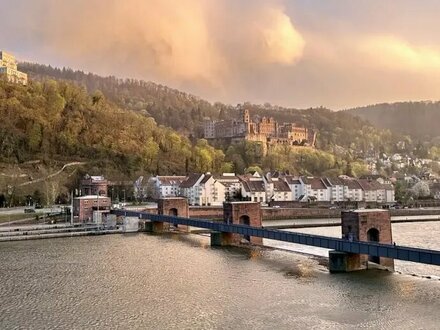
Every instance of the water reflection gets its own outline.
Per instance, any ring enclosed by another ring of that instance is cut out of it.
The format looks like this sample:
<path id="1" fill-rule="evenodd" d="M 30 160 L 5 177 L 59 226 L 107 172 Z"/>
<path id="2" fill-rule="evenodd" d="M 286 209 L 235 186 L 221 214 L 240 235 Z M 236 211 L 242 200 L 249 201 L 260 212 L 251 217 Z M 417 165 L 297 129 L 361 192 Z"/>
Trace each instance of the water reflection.
<path id="1" fill-rule="evenodd" d="M 23 328 L 89 328 L 221 329 L 362 328 L 409 328 L 414 321 L 419 327 L 435 329 L 440 322 L 439 309 L 440 282 L 377 271 L 330 275 L 319 259 L 287 252 L 257 248 L 210 248 L 209 238 L 205 236 L 168 234 L 164 235 L 139 234 L 0 243 L 0 329 Z"/>

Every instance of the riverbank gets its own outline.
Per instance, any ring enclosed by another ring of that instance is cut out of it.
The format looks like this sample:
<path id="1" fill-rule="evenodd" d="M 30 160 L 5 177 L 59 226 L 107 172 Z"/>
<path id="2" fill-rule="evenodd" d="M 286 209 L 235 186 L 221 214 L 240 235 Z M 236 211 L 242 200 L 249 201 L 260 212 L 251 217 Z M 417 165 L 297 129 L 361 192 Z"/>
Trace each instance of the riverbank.
<path id="1" fill-rule="evenodd" d="M 122 233 L 124 228 L 120 227 L 112 229 L 104 229 L 98 226 L 88 226 L 64 224 L 58 224 L 56 225 L 33 225 L 9 227 L 0 227 L 0 242 L 45 239 L 53 238 L 72 237 L 86 236 L 101 235 Z"/>

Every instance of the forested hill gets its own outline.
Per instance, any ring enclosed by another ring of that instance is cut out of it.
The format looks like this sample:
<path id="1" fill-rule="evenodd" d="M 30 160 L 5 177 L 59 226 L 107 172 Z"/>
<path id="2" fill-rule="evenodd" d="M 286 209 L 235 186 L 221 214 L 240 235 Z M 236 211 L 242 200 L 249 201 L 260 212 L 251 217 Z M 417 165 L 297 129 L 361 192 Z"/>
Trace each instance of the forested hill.
<path id="1" fill-rule="evenodd" d="M 344 111 L 350 114 L 358 116 L 367 120 L 377 127 L 391 130 L 403 134 L 410 135 L 414 138 L 422 140 L 429 139 L 440 136 L 440 102 L 400 102 L 391 104 L 385 103 L 356 108 Z"/>
<path id="2" fill-rule="evenodd" d="M 217 118 L 219 110 L 208 102 L 193 95 L 186 93 L 155 83 L 132 79 L 121 79 L 111 76 L 107 77 L 103 77 L 90 73 L 85 73 L 82 71 L 75 71 L 69 68 L 65 68 L 61 69 L 39 64 L 29 63 L 20 63 L 19 67 L 21 71 L 28 73 L 30 79 L 37 80 L 43 80 L 48 78 L 71 81 L 86 87 L 88 92 L 92 93 L 98 90 L 102 92 L 108 100 L 112 101 L 122 108 L 136 111 L 148 117 L 153 117 L 158 124 L 170 127 L 187 135 L 201 133 L 202 122 L 205 117 Z"/>
<path id="3" fill-rule="evenodd" d="M 101 91 L 107 99 L 124 109 L 134 110 L 147 117 L 152 116 L 158 124 L 170 127 L 187 136 L 201 137 L 204 118 L 217 119 L 224 119 L 237 118 L 239 114 L 238 107 L 217 103 L 212 104 L 197 97 L 183 92 L 150 82 L 128 79 L 123 80 L 112 77 L 104 77 L 64 68 L 60 69 L 45 65 L 26 63 L 19 64 L 21 70 L 29 74 L 31 79 L 38 80 L 48 78 L 71 81 L 85 87 L 90 94 L 97 90 Z M 338 147 L 342 147 L 350 153 L 364 153 L 374 149 L 391 151 L 400 137 L 387 131 L 376 129 L 366 122 L 346 112 L 334 112 L 324 108 L 306 109 L 308 110 L 289 109 L 268 104 L 262 105 L 245 104 L 251 111 L 251 115 L 272 116 L 280 122 L 292 122 L 318 131 L 317 147 L 321 149 L 331 151 Z"/>
<path id="4" fill-rule="evenodd" d="M 0 163 L 22 163 L 33 159 L 52 160 L 85 160 L 89 162 L 109 162 L 111 167 L 118 168 L 125 173 L 141 170 L 148 173 L 181 174 L 194 171 L 199 172 L 211 170 L 220 173 L 224 158 L 224 153 L 208 145 L 204 140 L 192 141 L 169 128 L 157 125 L 154 119 L 129 110 L 125 110 L 108 101 L 101 92 L 89 93 L 82 87 L 69 82 L 46 80 L 41 82 L 31 81 L 28 86 L 13 84 L 0 79 L 0 152 Z"/>

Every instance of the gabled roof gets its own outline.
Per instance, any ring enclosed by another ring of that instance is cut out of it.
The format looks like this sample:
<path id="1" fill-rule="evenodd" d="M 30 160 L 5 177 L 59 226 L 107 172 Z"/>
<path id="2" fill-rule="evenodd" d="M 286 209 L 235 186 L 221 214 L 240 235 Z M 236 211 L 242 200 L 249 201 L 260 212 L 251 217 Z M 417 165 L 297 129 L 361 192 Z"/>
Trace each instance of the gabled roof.
<path id="1" fill-rule="evenodd" d="M 190 188 L 194 186 L 203 174 L 193 173 L 188 176 L 187 179 L 180 184 L 180 188 Z"/>
<path id="2" fill-rule="evenodd" d="M 207 176 L 206 174 L 202 180 L 201 180 L 200 184 L 205 184 L 212 176 L 211 174 L 207 174 Z"/>
<path id="3" fill-rule="evenodd" d="M 362 189 L 362 190 L 366 191 L 370 191 L 377 190 L 377 186 L 373 183 L 377 181 L 370 181 L 366 179 L 359 179 L 358 182 Z"/>
<path id="4" fill-rule="evenodd" d="M 326 189 L 327 188 L 323 182 L 320 178 L 304 178 L 302 179 L 305 184 L 311 185 L 311 188 L 315 190 L 324 189 Z"/>
<path id="5" fill-rule="evenodd" d="M 157 176 L 157 178 L 161 183 L 163 185 L 171 185 L 180 184 L 188 178 L 185 176 Z"/>
<path id="6" fill-rule="evenodd" d="M 285 176 L 284 178 L 288 184 L 301 184 L 301 182 L 299 178 L 294 176 L 288 175 L 289 176 Z"/>
<path id="7" fill-rule="evenodd" d="M 278 181 L 273 181 L 273 185 L 274 191 L 285 192 L 289 192 L 291 191 L 289 186 L 285 181 L 277 180 Z"/>
<path id="8" fill-rule="evenodd" d="M 243 186 L 246 192 L 265 192 L 265 186 L 263 181 L 249 181 L 245 180 L 247 181 L 242 181 Z"/>
<path id="9" fill-rule="evenodd" d="M 340 185 L 344 185 L 344 181 L 342 179 L 338 178 L 325 178 L 330 185 L 333 186 Z"/>
<path id="10" fill-rule="evenodd" d="M 320 178 L 313 178 L 311 181 L 311 188 L 314 189 L 325 189 L 327 188 L 324 184 Z"/>
<path id="11" fill-rule="evenodd" d="M 362 188 L 359 184 L 357 180 L 351 179 L 342 179 L 344 185 L 348 187 L 348 189 L 362 189 Z"/>

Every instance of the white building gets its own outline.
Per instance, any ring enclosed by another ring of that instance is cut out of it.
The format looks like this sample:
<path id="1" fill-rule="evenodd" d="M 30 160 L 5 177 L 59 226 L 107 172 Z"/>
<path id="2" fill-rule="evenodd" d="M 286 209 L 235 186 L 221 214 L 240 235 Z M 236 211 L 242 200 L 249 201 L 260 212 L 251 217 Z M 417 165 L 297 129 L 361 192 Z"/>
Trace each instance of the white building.
<path id="1" fill-rule="evenodd" d="M 8 81 L 20 84 L 27 85 L 28 79 L 27 74 L 22 72 L 18 71 L 17 65 L 17 61 L 13 55 L 3 51 L 0 51 L 0 75 L 5 75 Z"/>
<path id="2" fill-rule="evenodd" d="M 305 191 L 305 196 L 306 200 L 313 200 L 321 202 L 322 201 L 330 201 L 330 193 L 329 191 L 323 182 L 320 178 L 305 177 L 301 179 L 303 183 L 304 181 Z"/>
<path id="3" fill-rule="evenodd" d="M 292 200 L 297 201 L 301 200 L 305 195 L 305 186 L 300 177 L 296 177 L 288 175 L 283 178 L 289 186 L 292 193 Z"/>
<path id="4" fill-rule="evenodd" d="M 394 187 L 390 184 L 383 184 L 373 180 L 373 181 L 365 179 L 359 179 L 358 182 L 362 188 L 363 192 L 363 197 L 365 202 L 389 203 L 395 203 L 395 192 Z"/>
<path id="5" fill-rule="evenodd" d="M 363 201 L 363 191 L 357 180 L 353 179 L 343 179 L 344 187 L 344 200 L 347 201 Z"/>
<path id="6" fill-rule="evenodd" d="M 271 188 L 272 188 L 271 195 L 269 200 L 272 201 L 292 201 L 293 199 L 293 194 L 288 184 L 283 180 L 277 178 L 273 178 Z"/>
<path id="7" fill-rule="evenodd" d="M 236 173 L 224 173 L 220 176 L 216 176 L 214 177 L 218 182 L 222 183 L 225 188 L 225 200 L 228 201 L 235 199 L 239 194 L 241 190 L 241 186 L 239 178 L 234 174 Z"/>
<path id="8" fill-rule="evenodd" d="M 180 188 L 181 194 L 188 199 L 188 203 L 191 205 L 206 206 L 217 206 L 222 205 L 225 200 L 225 186 L 220 182 L 214 179 L 214 177 L 209 173 L 204 174 L 191 174 L 186 180 L 181 183 Z"/>
<path id="9" fill-rule="evenodd" d="M 375 184 L 375 181 L 368 182 L 370 181 L 363 179 L 360 180 L 358 180 L 358 182 L 362 189 L 363 193 L 363 201 L 368 202 L 374 202 L 378 201 L 378 189 L 377 185 L 381 185 L 379 183 Z"/>
<path id="10" fill-rule="evenodd" d="M 323 178 L 322 180 L 323 182 L 326 186 L 329 192 L 330 200 L 330 202 L 334 203 L 335 202 L 340 202 L 345 200 L 344 197 L 344 181 L 338 178 Z"/>
<path id="11" fill-rule="evenodd" d="M 153 198 L 176 197 L 180 195 L 180 184 L 186 180 L 187 176 L 157 176 L 151 177 L 148 181 L 148 185 L 151 190 L 151 195 Z"/>
<path id="12" fill-rule="evenodd" d="M 254 202 L 267 203 L 267 197 L 266 186 L 264 181 L 259 175 L 254 173 L 253 175 L 240 176 L 241 190 L 241 194 L 243 198 Z"/>

